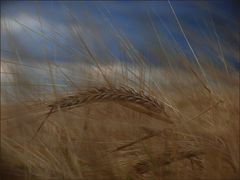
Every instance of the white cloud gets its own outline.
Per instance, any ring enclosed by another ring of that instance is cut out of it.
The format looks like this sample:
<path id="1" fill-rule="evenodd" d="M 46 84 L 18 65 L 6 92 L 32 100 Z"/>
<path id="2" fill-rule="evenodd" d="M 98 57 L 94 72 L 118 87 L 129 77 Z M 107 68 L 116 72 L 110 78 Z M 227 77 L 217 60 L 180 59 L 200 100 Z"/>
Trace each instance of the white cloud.
<path id="1" fill-rule="evenodd" d="M 1 30 L 2 32 L 6 32 L 7 30 L 11 30 L 13 33 L 20 34 L 26 31 L 26 30 L 23 25 L 27 26 L 29 28 L 34 31 L 39 32 L 41 32 L 43 29 L 43 32 L 48 34 L 53 32 L 52 31 L 54 28 L 55 30 L 56 31 L 62 33 L 67 33 L 68 32 L 67 28 L 68 29 L 66 25 L 60 23 L 52 22 L 49 21 L 42 18 L 40 20 L 36 17 L 32 15 L 29 15 L 22 13 L 17 16 L 18 17 L 13 18 L 5 17 L 1 17 Z"/>

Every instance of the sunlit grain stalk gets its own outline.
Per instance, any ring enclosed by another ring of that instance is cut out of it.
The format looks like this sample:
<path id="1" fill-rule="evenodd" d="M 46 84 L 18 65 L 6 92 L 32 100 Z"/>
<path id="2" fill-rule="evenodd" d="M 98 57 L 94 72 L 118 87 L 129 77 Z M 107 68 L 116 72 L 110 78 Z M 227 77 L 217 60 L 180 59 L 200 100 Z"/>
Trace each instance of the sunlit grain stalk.
<path id="1" fill-rule="evenodd" d="M 139 106 L 148 110 L 155 113 L 163 113 L 166 115 L 165 111 L 164 104 L 156 99 L 155 97 L 148 95 L 147 95 L 143 92 L 139 92 L 131 88 L 119 87 L 121 88 L 110 87 L 112 88 L 104 87 L 100 87 L 96 88 L 92 88 L 88 90 L 80 92 L 75 95 L 65 97 L 57 101 L 50 105 L 49 106 L 51 109 L 49 113 L 48 112 L 49 115 L 54 112 L 56 112 L 59 108 L 63 110 L 66 110 L 74 108 L 85 105 L 90 103 L 103 102 L 109 102 L 124 103 L 133 104 Z"/>

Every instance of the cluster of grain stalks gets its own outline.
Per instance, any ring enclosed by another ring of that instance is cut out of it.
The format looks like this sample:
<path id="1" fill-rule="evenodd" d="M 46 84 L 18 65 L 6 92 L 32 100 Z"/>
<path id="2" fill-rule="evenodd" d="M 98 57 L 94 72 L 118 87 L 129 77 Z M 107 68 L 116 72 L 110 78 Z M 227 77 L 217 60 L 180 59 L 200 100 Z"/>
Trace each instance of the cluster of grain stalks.
<path id="1" fill-rule="evenodd" d="M 143 25 L 144 49 L 152 43 L 146 56 L 138 48 L 121 30 L 115 27 L 110 10 L 101 10 L 99 16 L 106 25 L 100 28 L 98 20 L 89 13 L 78 17 L 66 6 L 67 16 L 70 20 L 66 38 L 71 37 L 75 48 L 65 44 L 67 40 L 60 39 L 66 35 L 59 32 L 38 16 L 36 22 L 28 16 L 20 15 L 19 20 L 11 21 L 3 18 L 3 30 L 7 37 L 11 52 L 17 56 L 1 57 L 1 98 L 1 146 L 0 179 L 51 179 L 114 180 L 135 179 L 149 180 L 156 179 L 173 180 L 197 179 L 218 180 L 239 179 L 239 72 L 231 66 L 228 56 L 237 57 L 236 49 L 228 42 L 221 42 L 215 29 L 213 30 L 214 37 L 199 40 L 200 35 L 196 35 L 194 29 L 181 22 L 178 17 L 171 2 L 162 2 L 163 7 L 168 7 L 174 18 L 169 24 L 163 21 L 165 17 L 159 18 L 157 13 L 149 11 L 143 19 L 147 20 Z M 51 43 L 65 53 L 63 57 L 69 60 L 58 61 L 60 51 L 52 60 L 46 47 L 38 47 L 46 59 L 35 58 L 31 51 L 21 46 L 21 42 L 12 31 L 16 27 L 24 29 L 23 33 L 28 33 L 34 36 L 39 36 L 47 43 Z M 183 49 L 175 36 L 174 31 L 180 32 L 187 44 L 189 51 L 193 58 Z M 216 63 L 210 60 L 216 51 L 219 58 Z M 209 17 L 205 21 L 215 28 L 213 20 Z M 206 46 L 211 53 L 203 53 L 201 46 Z M 156 17 L 161 23 L 161 28 L 155 23 Z M 113 43 L 118 53 L 110 47 Z M 28 23 L 36 25 L 29 28 Z M 167 40 L 166 35 L 172 37 Z M 50 28 L 45 30 L 45 25 Z M 107 44 L 110 39 L 112 44 Z"/>
<path id="2" fill-rule="evenodd" d="M 152 95 L 143 91 L 127 87 L 102 86 L 96 84 L 96 87 L 87 87 L 71 95 L 60 97 L 54 102 L 33 103 L 22 105 L 3 105 L 4 124 L 3 149 L 6 157 L 12 157 L 14 161 L 8 158 L 3 161 L 11 167 L 6 170 L 12 173 L 11 168 L 15 167 L 14 163 L 19 164 L 19 172 L 24 172 L 28 168 L 30 178 L 43 179 L 53 177 L 61 177 L 69 179 L 123 179 L 129 177 L 136 179 L 149 179 L 162 177 L 166 179 L 193 179 L 197 177 L 205 179 L 237 178 L 239 170 L 238 161 L 238 126 L 237 119 L 240 115 L 236 113 L 237 104 L 233 101 L 234 96 L 228 95 L 232 100 L 228 101 L 222 96 L 220 101 L 213 95 L 209 95 L 199 83 L 198 91 L 188 90 L 189 100 L 182 99 L 178 91 L 169 92 L 168 87 L 162 89 L 166 98 L 167 103 Z M 16 129 L 15 121 L 21 129 L 15 132 L 16 138 L 12 139 L 12 133 L 4 129 Z M 34 123 L 35 119 L 43 122 Z M 42 163 L 36 164 L 39 160 Z M 174 99 L 169 99 L 170 95 Z M 226 171 L 221 171 L 222 167 Z M 32 136 L 35 137 L 29 141 Z"/>

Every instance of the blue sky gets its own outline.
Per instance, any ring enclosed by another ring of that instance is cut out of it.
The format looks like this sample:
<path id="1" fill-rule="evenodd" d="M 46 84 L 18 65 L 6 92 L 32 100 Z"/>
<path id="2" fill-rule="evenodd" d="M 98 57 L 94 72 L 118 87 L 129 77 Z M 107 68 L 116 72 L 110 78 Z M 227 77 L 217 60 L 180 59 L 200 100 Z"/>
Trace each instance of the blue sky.
<path id="1" fill-rule="evenodd" d="M 47 47 L 49 58 L 58 61 L 70 61 L 72 57 L 71 55 L 75 53 L 81 56 L 81 49 L 70 34 L 68 29 L 74 24 L 69 18 L 69 9 L 83 26 L 86 33 L 86 39 L 91 37 L 91 33 L 97 31 L 98 35 L 102 37 L 103 41 L 113 54 L 117 56 L 121 55 L 118 44 L 110 33 L 111 25 L 108 23 L 111 22 L 115 28 L 126 36 L 137 50 L 149 55 L 150 63 L 155 61 L 151 54 L 152 49 L 159 47 L 158 43 L 150 22 L 150 18 L 161 35 L 161 37 L 166 46 L 172 47 L 173 37 L 190 59 L 193 59 L 192 54 L 179 27 L 167 1 L 130 1 L 132 2 L 124 1 L 87 2 L 81 1 L 44 1 L 40 2 L 24 1 L 1 2 L 1 52 L 2 56 L 16 56 L 16 52 L 10 42 L 7 32 L 10 30 L 14 37 L 17 39 L 18 47 L 22 47 L 18 51 L 21 56 L 24 56 L 25 49 L 33 54 L 27 58 L 43 59 L 43 49 Z M 204 1 L 200 2 L 192 1 L 170 1 L 173 7 L 188 36 L 189 29 L 193 35 L 189 36 L 201 39 L 204 37 L 213 41 L 217 41 L 215 37 L 217 33 L 220 42 L 229 48 L 236 49 L 238 42 L 235 35 L 239 33 L 237 5 L 230 1 L 212 1 L 208 2 Z M 198 52 L 208 53 L 212 60 L 217 62 L 218 55 L 209 50 L 207 43 L 202 42 L 189 38 L 194 49 Z M 231 50 L 224 52 L 228 61 L 239 70 L 239 59 L 232 55 Z M 91 45 L 97 52 L 102 53 L 101 47 L 90 38 L 89 41 Z"/>

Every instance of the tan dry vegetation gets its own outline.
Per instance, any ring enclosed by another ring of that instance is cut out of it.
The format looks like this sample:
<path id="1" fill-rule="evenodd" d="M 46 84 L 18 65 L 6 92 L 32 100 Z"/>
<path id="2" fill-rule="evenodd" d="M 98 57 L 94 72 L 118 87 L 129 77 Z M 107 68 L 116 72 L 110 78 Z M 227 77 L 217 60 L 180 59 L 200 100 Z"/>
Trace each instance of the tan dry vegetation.
<path id="1" fill-rule="evenodd" d="M 113 82 L 109 88 L 107 84 L 86 85 L 83 90 L 69 96 L 58 97 L 56 102 L 52 103 L 49 101 L 34 103 L 19 101 L 19 104 L 10 105 L 6 104 L 2 105 L 1 121 L 2 127 L 2 158 L 4 163 L 2 169 L 4 173 L 26 178 L 49 179 L 53 178 L 74 179 L 203 179 L 234 179 L 238 177 L 239 169 L 239 105 L 238 82 L 228 78 L 226 83 L 217 80 L 218 86 L 205 83 L 208 89 L 196 80 L 193 84 L 184 83 L 188 78 L 195 79 L 188 72 L 185 76 L 175 76 L 168 74 L 170 84 L 157 87 L 150 84 L 145 86 L 152 90 L 147 93 L 136 87 L 121 87 Z M 54 107 L 56 111 L 50 114 L 40 129 L 38 129 L 51 108 Z M 165 117 L 169 118 L 172 124 L 161 120 Z M 157 112 L 161 116 L 152 116 Z M 133 109 L 129 104 L 135 104 Z M 166 112 L 163 113 L 163 106 Z"/>
<path id="2" fill-rule="evenodd" d="M 138 52 L 126 37 L 110 23 L 111 28 L 107 29 L 108 36 L 119 44 L 119 51 L 125 52 L 127 64 L 123 62 L 109 52 L 96 25 L 90 20 L 91 29 L 86 28 L 70 11 L 69 15 L 75 23 L 70 32 L 80 49 L 78 53 L 69 48 L 68 51 L 75 60 L 59 64 L 47 58 L 40 63 L 32 60 L 24 64 L 19 57 L 14 60 L 9 60 L 1 57 L 1 62 L 9 65 L 3 77 L 8 76 L 8 82 L 1 82 L 1 137 L 1 174 L 4 179 L 81 179 L 87 180 L 138 179 L 148 180 L 157 179 L 210 179 L 239 179 L 239 72 L 232 70 L 222 57 L 225 66 L 222 70 L 217 68 L 209 59 L 208 54 L 203 54 L 200 62 L 196 57 L 191 64 L 185 54 L 176 41 L 169 47 L 152 23 L 152 27 L 159 43 L 160 47 L 155 47 L 156 58 L 161 65 L 154 67 L 148 63 L 143 55 Z M 42 32 L 38 32 L 17 21 L 24 29 L 41 36 L 46 41 L 52 41 L 62 48 L 56 39 L 47 37 Z M 91 48 L 92 38 L 105 54 L 96 54 Z M 12 48 L 14 53 L 19 48 L 8 28 L 9 37 L 13 44 Z"/>

